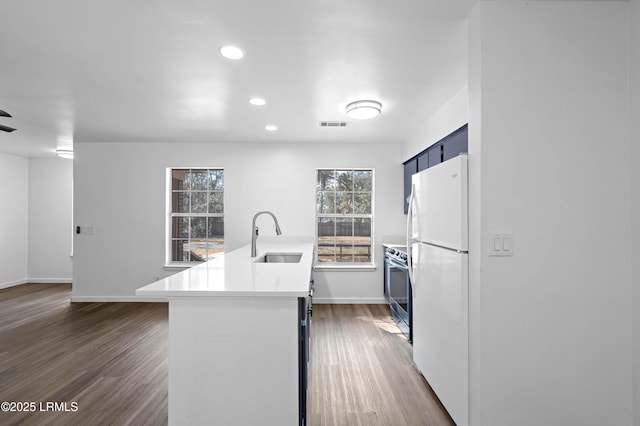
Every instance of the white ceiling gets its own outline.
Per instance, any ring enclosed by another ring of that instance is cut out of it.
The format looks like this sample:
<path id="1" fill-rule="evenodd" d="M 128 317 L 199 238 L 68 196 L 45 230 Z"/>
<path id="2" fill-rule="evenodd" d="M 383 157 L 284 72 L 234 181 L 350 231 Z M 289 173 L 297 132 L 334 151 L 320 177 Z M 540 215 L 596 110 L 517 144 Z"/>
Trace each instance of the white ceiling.
<path id="1" fill-rule="evenodd" d="M 271 141 L 310 142 L 400 142 L 437 108 L 466 85 L 466 19 L 477 0 L 159 0 L 140 1 L 24 0 L 3 3 L 0 30 L 0 109 L 9 112 L 14 118 L 0 117 L 0 124 L 19 129 L 12 133 L 0 132 L 0 152 L 32 157 L 54 156 L 53 150 L 79 142 L 121 142 L 144 141 L 197 142 L 252 142 Z M 383 102 L 383 115 L 370 121 L 351 121 L 343 112 L 348 101 L 371 98 Z M 245 59 L 232 62 L 220 56 L 218 49 L 225 44 L 236 44 L 246 51 Z M 349 120 L 347 128 L 319 128 L 319 120 Z M 262 108 L 248 104 L 249 97 L 262 96 L 269 102 Z M 265 124 L 277 124 L 278 132 L 265 132 Z"/>

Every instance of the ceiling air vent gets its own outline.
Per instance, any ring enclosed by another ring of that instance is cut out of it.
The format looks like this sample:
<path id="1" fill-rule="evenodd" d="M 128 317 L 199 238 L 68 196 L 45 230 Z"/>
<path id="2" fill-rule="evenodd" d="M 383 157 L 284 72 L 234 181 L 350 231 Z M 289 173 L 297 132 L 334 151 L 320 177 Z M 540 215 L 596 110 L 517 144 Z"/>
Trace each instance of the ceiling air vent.
<path id="1" fill-rule="evenodd" d="M 347 126 L 347 122 L 343 121 L 320 121 L 319 123 L 320 127 L 345 127 Z"/>

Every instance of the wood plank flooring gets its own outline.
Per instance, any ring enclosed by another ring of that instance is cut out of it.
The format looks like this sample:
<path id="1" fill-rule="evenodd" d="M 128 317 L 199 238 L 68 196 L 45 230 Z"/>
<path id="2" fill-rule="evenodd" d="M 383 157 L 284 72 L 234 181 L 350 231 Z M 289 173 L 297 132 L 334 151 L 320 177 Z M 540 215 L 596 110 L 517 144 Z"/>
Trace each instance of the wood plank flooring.
<path id="1" fill-rule="evenodd" d="M 309 426 L 383 426 L 454 425 L 452 421 L 412 362 L 412 348 L 389 315 L 389 308 L 385 305 L 314 305 L 311 332 L 312 342 L 309 393 Z"/>
<path id="2" fill-rule="evenodd" d="M 0 425 L 162 425 L 167 423 L 168 325 L 168 305 L 160 303 L 70 303 L 71 286 L 64 284 L 28 284 L 0 290 L 0 401 L 36 402 L 36 412 L 0 412 Z M 453 423 L 411 361 L 411 347 L 389 317 L 388 307 L 381 305 L 314 305 L 311 333 L 311 360 L 308 426 L 405 425 L 449 425 Z M 44 411 L 47 402 L 66 403 L 67 412 Z M 77 403 L 77 411 L 73 411 L 72 401 Z"/>
<path id="3" fill-rule="evenodd" d="M 0 424 L 55 425 L 118 425 L 167 424 L 168 348 L 168 305 L 160 303 L 70 303 L 71 285 L 28 284 L 0 291 L 0 401 L 37 402 L 37 412 L 6 413 L 0 411 Z M 58 412 L 38 411 L 40 402 L 77 402 L 78 411 Z"/>

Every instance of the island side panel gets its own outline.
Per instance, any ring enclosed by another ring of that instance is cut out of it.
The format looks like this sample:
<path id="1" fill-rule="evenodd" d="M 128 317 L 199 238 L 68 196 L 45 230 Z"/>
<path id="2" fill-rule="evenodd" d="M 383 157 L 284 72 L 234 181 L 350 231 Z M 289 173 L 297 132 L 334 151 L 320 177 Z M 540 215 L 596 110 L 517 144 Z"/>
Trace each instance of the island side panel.
<path id="1" fill-rule="evenodd" d="M 170 352 L 169 359 L 169 425 L 201 424 L 238 425 L 298 425 L 298 359 L 297 298 L 282 299 L 250 297 L 190 298 L 170 298 L 169 305 Z"/>

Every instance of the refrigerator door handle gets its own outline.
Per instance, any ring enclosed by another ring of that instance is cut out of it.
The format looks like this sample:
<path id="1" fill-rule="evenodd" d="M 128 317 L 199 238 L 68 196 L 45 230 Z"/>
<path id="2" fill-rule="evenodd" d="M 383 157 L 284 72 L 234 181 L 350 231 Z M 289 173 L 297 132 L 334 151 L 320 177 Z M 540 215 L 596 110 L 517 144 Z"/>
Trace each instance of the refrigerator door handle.
<path id="1" fill-rule="evenodd" d="M 406 232 L 406 241 L 408 260 L 408 269 L 410 282 L 412 287 L 412 291 L 413 291 L 415 295 L 415 282 L 413 274 L 412 249 L 412 242 L 413 231 L 412 227 L 413 215 L 413 205 L 415 189 L 415 184 L 412 184 L 411 194 L 410 195 L 408 205 L 407 219 Z"/>

